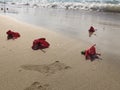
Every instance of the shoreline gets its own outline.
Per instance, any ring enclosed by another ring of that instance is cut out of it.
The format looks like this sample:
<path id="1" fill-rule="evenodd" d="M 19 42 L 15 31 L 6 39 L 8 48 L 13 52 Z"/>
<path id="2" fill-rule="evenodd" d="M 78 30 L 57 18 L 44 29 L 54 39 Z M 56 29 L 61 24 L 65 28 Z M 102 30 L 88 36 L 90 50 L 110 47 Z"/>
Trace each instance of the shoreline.
<path id="1" fill-rule="evenodd" d="M 32 90 L 42 90 L 39 88 L 35 86 L 37 85 L 41 85 L 43 90 L 47 89 L 48 90 L 101 90 L 119 90 L 120 88 L 119 83 L 120 85 L 119 67 L 117 70 L 113 65 L 109 63 L 104 59 L 102 61 L 96 60 L 92 62 L 88 60 L 87 62 L 84 57 L 85 56 L 82 56 L 80 52 L 84 49 L 88 47 L 87 43 L 74 39 L 65 36 L 52 31 L 47 30 L 41 27 L 37 27 L 17 21 L 14 20 L 8 17 L 0 15 L 1 22 L 0 23 L 1 24 L 0 39 L 1 43 L 0 48 L 1 49 L 0 56 L 1 56 L 0 63 L 0 90 L 29 90 L 29 88 L 32 88 Z M 41 37 L 45 37 L 46 39 L 50 44 L 50 48 L 46 49 L 45 48 L 45 53 L 40 50 L 36 51 L 32 50 L 31 48 L 33 40 Z M 15 40 L 6 40 L 6 32 L 8 29 L 12 29 L 12 30 L 20 33 L 21 37 Z M 45 71 L 46 69 L 40 67 L 46 67 L 43 65 L 47 65 L 52 67 L 52 70 L 50 71 L 55 70 L 54 74 L 50 74 Z M 32 65 L 32 67 L 35 65 L 42 65 L 44 66 L 35 67 L 28 70 L 22 68 L 20 67 L 24 65 Z M 69 66 L 72 68 L 64 70 L 59 69 L 59 68 L 65 66 Z M 55 61 L 59 61 L 60 63 L 59 64 L 54 64 Z M 42 73 L 41 69 L 47 74 Z M 56 66 L 57 65 L 61 67 L 56 67 Z M 106 56 L 107 58 L 107 55 L 103 55 Z M 37 67 L 38 71 L 36 69 Z"/>

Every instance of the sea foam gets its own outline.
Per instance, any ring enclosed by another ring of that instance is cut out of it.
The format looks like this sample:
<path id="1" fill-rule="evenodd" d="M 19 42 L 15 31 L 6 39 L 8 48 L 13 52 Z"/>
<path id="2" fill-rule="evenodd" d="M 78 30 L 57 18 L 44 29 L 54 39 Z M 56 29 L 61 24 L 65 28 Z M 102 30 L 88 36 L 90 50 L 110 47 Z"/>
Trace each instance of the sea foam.
<path id="1" fill-rule="evenodd" d="M 85 10 L 98 11 L 113 12 L 120 12 L 120 3 L 115 4 L 111 3 L 106 3 L 94 2 L 90 3 L 92 2 L 42 2 L 34 3 L 36 2 L 32 3 L 16 3 L 15 5 L 18 7 L 26 6 L 38 8 L 40 7 L 45 8 L 53 8 L 57 9 L 57 8 L 69 10 L 69 9 L 78 10 L 82 10 L 80 9 Z"/>

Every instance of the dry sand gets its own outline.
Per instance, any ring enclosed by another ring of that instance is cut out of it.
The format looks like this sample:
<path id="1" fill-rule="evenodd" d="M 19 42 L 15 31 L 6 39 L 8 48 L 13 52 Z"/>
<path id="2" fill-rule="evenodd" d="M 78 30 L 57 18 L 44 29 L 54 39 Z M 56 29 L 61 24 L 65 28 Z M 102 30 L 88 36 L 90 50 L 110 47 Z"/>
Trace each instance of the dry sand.
<path id="1" fill-rule="evenodd" d="M 120 90 L 120 73 L 119 68 L 114 67 L 114 65 L 107 63 L 106 59 L 107 55 L 102 56 L 103 60 L 96 60 L 92 62 L 88 60 L 87 62 L 84 57 L 84 56 L 81 55 L 81 50 L 83 50 L 89 46 L 91 45 L 89 44 L 85 44 L 87 43 L 81 40 L 77 40 L 70 38 L 66 37 L 55 32 L 50 31 L 46 29 L 27 24 L 18 21 L 14 19 L 7 16 L 4 16 L 0 15 L 0 42 L 1 40 L 0 47 L 0 90 Z M 33 39 L 42 38 L 40 37 L 45 37 L 50 44 L 50 48 L 44 50 L 44 52 L 40 50 L 35 51 L 31 49 Z M 10 29 L 21 34 L 21 37 L 15 40 L 7 40 L 6 31 L 8 30 Z"/>

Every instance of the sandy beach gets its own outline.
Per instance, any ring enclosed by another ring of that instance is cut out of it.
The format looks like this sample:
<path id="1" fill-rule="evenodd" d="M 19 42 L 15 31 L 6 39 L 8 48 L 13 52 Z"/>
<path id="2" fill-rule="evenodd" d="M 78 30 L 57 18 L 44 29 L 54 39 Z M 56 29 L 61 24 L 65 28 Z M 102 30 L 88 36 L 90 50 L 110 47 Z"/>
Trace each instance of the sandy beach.
<path id="1" fill-rule="evenodd" d="M 77 40 L 73 38 L 67 37 L 52 31 L 46 29 L 41 27 L 42 28 L 38 27 L 18 21 L 10 17 L 2 15 L 0 15 L 0 42 L 1 40 L 0 47 L 0 90 L 120 90 L 120 75 L 119 65 L 116 65 L 112 64 L 112 59 L 116 57 L 114 57 L 108 53 L 104 52 L 100 49 L 102 54 L 102 60 L 96 60 L 92 62 L 90 60 L 86 61 L 83 55 L 81 55 L 81 50 L 83 50 L 88 47 L 92 45 L 88 43 L 81 40 Z M 46 49 L 43 50 L 45 51 L 39 50 L 35 51 L 31 49 L 32 44 L 33 40 L 39 38 L 43 38 L 41 37 L 45 37 L 48 42 L 50 43 L 50 47 Z M 10 29 L 21 34 L 21 37 L 15 40 L 7 40 L 7 37 L 6 32 Z M 108 62 L 110 59 L 110 63 Z"/>

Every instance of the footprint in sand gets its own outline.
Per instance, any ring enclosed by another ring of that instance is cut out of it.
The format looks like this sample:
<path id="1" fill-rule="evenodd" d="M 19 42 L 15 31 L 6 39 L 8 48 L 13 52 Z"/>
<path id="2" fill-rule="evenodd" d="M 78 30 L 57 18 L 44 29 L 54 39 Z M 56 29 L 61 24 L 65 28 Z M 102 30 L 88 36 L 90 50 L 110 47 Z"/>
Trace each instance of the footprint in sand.
<path id="1" fill-rule="evenodd" d="M 46 74 L 53 74 L 58 71 L 65 70 L 71 68 L 70 66 L 66 66 L 65 64 L 60 62 L 61 61 L 55 61 L 54 63 L 50 64 L 46 65 L 48 64 L 40 65 L 22 65 L 21 67 L 26 70 L 32 70 L 40 72 Z"/>
<path id="2" fill-rule="evenodd" d="M 25 90 L 52 90 L 49 85 L 50 84 L 42 84 L 39 82 L 33 82 L 30 86 L 24 89 Z"/>

